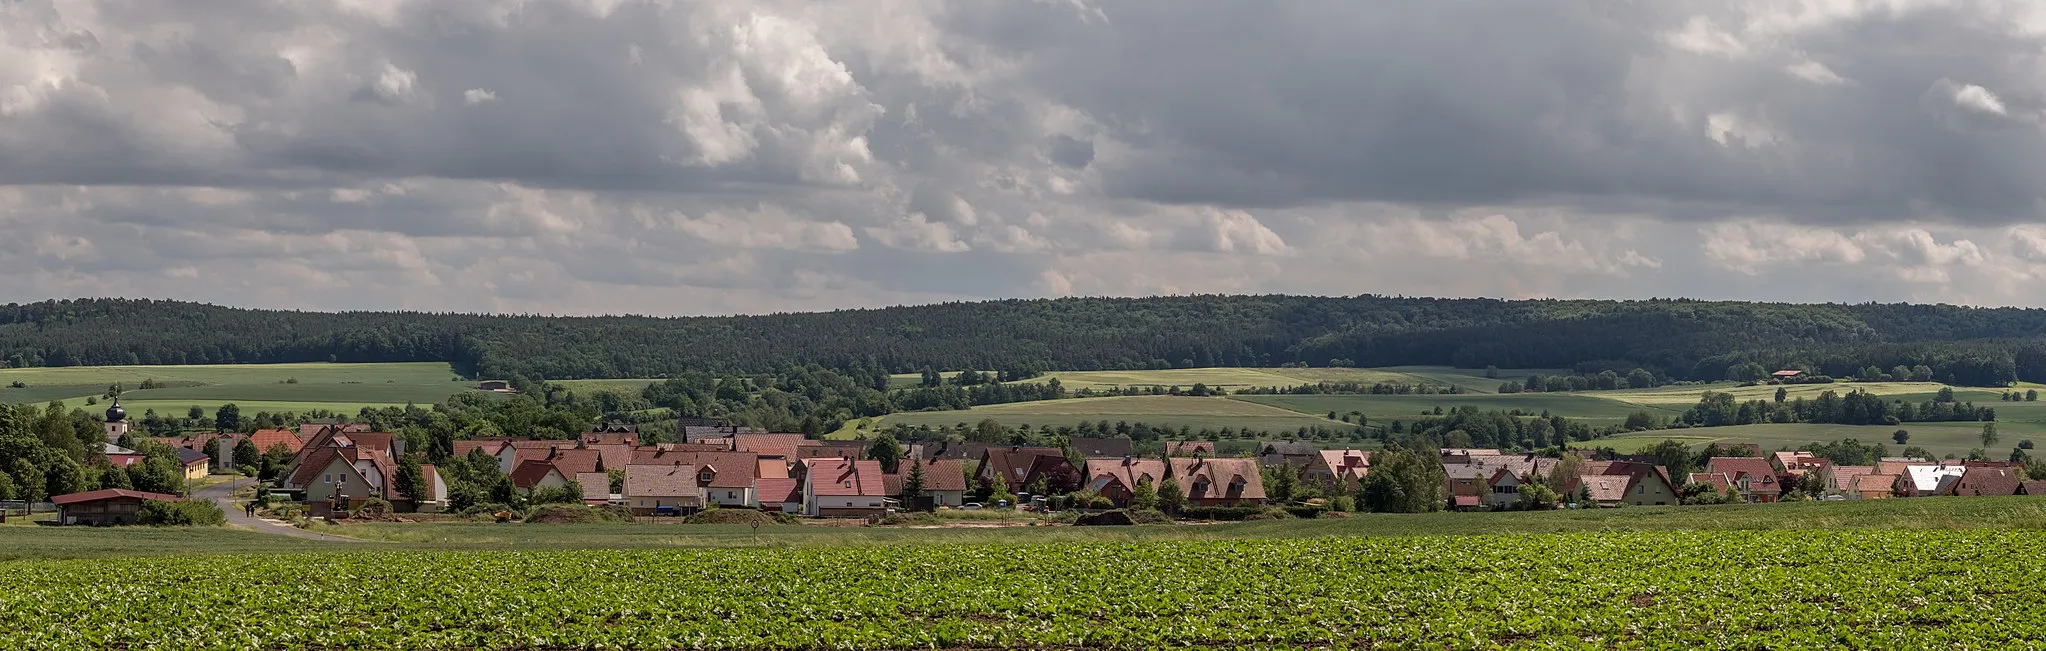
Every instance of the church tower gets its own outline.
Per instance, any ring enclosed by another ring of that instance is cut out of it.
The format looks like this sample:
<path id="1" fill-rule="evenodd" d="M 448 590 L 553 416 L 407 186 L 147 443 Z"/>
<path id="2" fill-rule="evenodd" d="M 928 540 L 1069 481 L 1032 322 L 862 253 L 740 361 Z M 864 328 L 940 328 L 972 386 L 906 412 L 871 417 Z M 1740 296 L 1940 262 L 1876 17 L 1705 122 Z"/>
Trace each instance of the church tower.
<path id="1" fill-rule="evenodd" d="M 125 410 L 120 406 L 118 396 L 106 411 L 104 423 L 106 441 L 110 443 L 117 441 L 121 437 L 129 433 L 130 427 Z"/>

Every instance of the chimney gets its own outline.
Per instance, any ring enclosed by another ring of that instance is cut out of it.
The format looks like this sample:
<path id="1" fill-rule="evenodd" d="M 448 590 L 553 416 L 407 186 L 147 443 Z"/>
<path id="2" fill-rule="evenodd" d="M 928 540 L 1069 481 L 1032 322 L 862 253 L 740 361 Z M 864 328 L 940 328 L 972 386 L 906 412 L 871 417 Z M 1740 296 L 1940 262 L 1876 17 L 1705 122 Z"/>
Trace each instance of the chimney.
<path id="1" fill-rule="evenodd" d="M 1124 455 L 1122 461 L 1122 465 L 1127 467 L 1133 464 L 1133 458 L 1129 455 Z"/>

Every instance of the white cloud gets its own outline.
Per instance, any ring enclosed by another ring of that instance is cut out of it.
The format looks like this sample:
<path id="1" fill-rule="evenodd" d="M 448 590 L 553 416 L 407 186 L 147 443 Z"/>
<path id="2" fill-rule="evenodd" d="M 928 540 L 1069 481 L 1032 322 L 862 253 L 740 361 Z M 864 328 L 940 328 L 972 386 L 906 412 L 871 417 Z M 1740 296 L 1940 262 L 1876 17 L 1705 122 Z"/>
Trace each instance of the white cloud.
<path id="1" fill-rule="evenodd" d="M 496 94 L 488 89 L 478 88 L 471 88 L 463 92 L 464 103 L 468 105 L 474 105 L 497 100 Z"/>

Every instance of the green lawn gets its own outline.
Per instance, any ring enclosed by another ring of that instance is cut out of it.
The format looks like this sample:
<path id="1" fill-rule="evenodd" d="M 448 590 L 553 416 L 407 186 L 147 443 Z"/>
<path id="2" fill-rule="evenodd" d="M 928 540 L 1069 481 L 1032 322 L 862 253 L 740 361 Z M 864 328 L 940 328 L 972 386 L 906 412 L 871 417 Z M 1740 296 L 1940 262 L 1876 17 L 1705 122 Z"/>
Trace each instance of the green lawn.
<path id="1" fill-rule="evenodd" d="M 881 428 L 897 424 L 941 426 L 964 423 L 970 425 L 989 418 L 1006 425 L 1072 425 L 1082 421 L 1137 422 L 1160 426 L 1220 429 L 1224 427 L 1278 432 L 1313 426 L 1346 427 L 1350 425 L 1320 417 L 1223 397 L 1151 396 L 1125 396 L 1016 403 L 977 407 L 967 410 L 899 413 L 880 418 Z"/>
<path id="2" fill-rule="evenodd" d="M 1570 372 L 1569 369 L 1500 369 L 1491 377 L 1487 378 L 1484 369 L 1461 369 L 1449 367 L 1421 366 L 1385 367 L 1376 370 L 1407 375 L 1443 384 L 1458 386 L 1467 391 L 1478 393 L 1495 393 L 1500 385 L 1509 381 L 1522 382 L 1530 375 L 1550 375 Z"/>
<path id="3" fill-rule="evenodd" d="M 0 388 L 1 402 L 33 403 L 61 400 L 72 406 L 84 406 L 85 398 L 100 396 L 109 384 L 120 384 L 124 389 L 122 403 L 136 416 L 150 409 L 179 415 L 193 405 L 210 412 L 223 403 L 235 403 L 245 412 L 331 410 L 353 412 L 363 407 L 437 403 L 473 385 L 459 380 L 446 363 L 417 363 L 218 365 L 79 367 L 0 369 L 0 387 L 22 381 L 26 388 Z M 152 389 L 138 389 L 146 379 L 165 386 Z"/>
<path id="4" fill-rule="evenodd" d="M 1373 423 L 1388 423 L 1395 420 L 1411 421 L 1439 406 L 1446 411 L 1462 406 L 1474 406 L 1480 409 L 1509 411 L 1516 409 L 1538 414 L 1546 410 L 1552 414 L 1604 424 L 1621 422 L 1630 412 L 1645 410 L 1667 417 L 1681 412 L 1663 407 L 1635 405 L 1594 397 L 1588 394 L 1544 393 L 1516 394 L 1396 395 L 1268 395 L 1234 396 L 1233 399 L 1281 408 L 1305 414 L 1325 416 L 1330 410 L 1342 414 L 1360 410 Z"/>

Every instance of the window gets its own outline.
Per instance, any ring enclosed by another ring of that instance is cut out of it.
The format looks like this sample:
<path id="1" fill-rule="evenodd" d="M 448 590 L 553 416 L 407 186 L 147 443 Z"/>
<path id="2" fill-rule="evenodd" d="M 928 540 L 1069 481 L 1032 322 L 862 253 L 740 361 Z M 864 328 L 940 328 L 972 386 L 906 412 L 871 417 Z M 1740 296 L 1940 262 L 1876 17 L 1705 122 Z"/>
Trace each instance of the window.
<path id="1" fill-rule="evenodd" d="M 727 494 L 728 499 L 736 499 L 737 495 L 735 491 L 728 491 Z"/>

